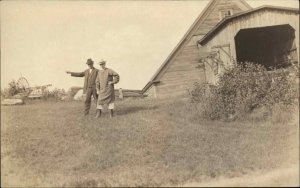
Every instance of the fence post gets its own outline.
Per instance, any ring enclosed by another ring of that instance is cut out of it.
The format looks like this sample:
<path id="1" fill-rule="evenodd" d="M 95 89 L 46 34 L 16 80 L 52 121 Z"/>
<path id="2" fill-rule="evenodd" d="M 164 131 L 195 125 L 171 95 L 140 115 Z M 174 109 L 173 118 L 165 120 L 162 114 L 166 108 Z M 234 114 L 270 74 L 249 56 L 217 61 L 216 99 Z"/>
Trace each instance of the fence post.
<path id="1" fill-rule="evenodd" d="M 119 97 L 122 101 L 123 98 L 123 95 L 122 88 L 119 88 Z"/>

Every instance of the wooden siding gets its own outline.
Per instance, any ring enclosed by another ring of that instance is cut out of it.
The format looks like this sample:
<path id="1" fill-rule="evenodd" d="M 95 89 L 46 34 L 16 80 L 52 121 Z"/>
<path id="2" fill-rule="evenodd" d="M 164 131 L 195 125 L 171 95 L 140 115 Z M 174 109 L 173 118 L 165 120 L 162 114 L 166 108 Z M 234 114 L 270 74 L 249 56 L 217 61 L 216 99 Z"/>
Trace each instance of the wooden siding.
<path id="1" fill-rule="evenodd" d="M 177 98 L 175 97 L 182 98 L 188 98 L 189 96 L 189 94 L 187 90 L 181 90 L 177 91 L 172 91 L 171 95 L 170 93 L 166 93 L 160 92 L 160 93 L 157 98 L 171 98 L 169 97 Z"/>
<path id="2" fill-rule="evenodd" d="M 215 4 L 214 4 L 212 9 L 209 15 L 206 17 L 204 22 L 197 28 L 196 35 L 201 35 L 205 34 L 211 30 L 219 21 L 221 21 L 220 15 L 220 11 L 223 10 L 232 10 L 232 14 L 234 14 L 247 10 L 241 3 L 240 1 L 234 0 L 217 0 L 219 1 Z"/>
<path id="3" fill-rule="evenodd" d="M 168 93 L 174 96 L 176 92 L 178 95 L 181 94 L 187 95 L 187 89 L 190 89 L 195 82 L 203 83 L 205 80 L 204 70 L 196 68 L 199 63 L 199 52 L 197 46 L 193 45 L 194 46 L 185 46 L 172 63 L 172 67 L 170 65 L 160 80 L 161 81 L 157 88 L 157 92 L 159 97 L 163 97 L 160 95 L 167 95 Z"/>
<path id="4" fill-rule="evenodd" d="M 295 37 L 297 48 L 297 54 L 299 54 L 299 14 L 297 14 L 286 11 L 271 10 L 265 9 L 267 10 L 262 10 L 242 17 L 234 20 L 229 23 L 214 36 L 205 46 L 210 50 L 214 46 L 226 44 L 230 44 L 230 52 L 232 57 L 236 60 L 236 53 L 235 42 L 234 38 L 238 32 L 242 29 L 261 27 L 272 26 L 287 24 L 291 25 L 295 30 Z M 224 60 L 229 62 L 229 59 Z"/>
<path id="5" fill-rule="evenodd" d="M 143 97 L 142 91 L 140 90 L 134 90 L 126 89 L 122 89 L 123 98 L 134 97 Z M 120 97 L 120 89 L 115 89 L 114 91 L 116 99 L 119 99 Z"/>
<path id="6" fill-rule="evenodd" d="M 174 93 L 187 95 L 188 94 L 187 90 L 190 90 L 195 82 L 203 83 L 206 81 L 204 68 L 197 68 L 199 65 L 199 61 L 201 56 L 201 52 L 196 45 L 191 46 L 185 46 L 172 63 L 172 66 L 169 66 L 160 80 L 161 81 L 157 88 L 157 93 L 159 98 L 162 95 L 167 95 L 168 92 L 173 96 L 176 94 Z M 203 52 L 207 52 L 204 49 Z M 178 92 L 182 90 L 184 92 Z"/>
<path id="7" fill-rule="evenodd" d="M 169 96 L 187 95 L 189 90 L 192 88 L 194 83 L 197 82 L 202 83 L 206 82 L 206 79 L 204 67 L 200 68 L 196 68 L 199 64 L 201 57 L 207 53 L 206 48 L 198 48 L 198 40 L 200 39 L 212 28 L 220 21 L 219 11 L 225 9 L 229 8 L 235 13 L 247 10 L 250 8 L 246 6 L 239 0 L 214 0 L 208 9 L 203 13 L 201 18 L 198 22 L 186 37 L 182 44 L 176 52 L 171 57 L 168 61 L 166 65 L 160 72 L 156 79 L 160 81 L 155 90 L 158 98 Z M 152 90 L 150 93 L 154 93 L 153 87 L 147 90 Z"/>

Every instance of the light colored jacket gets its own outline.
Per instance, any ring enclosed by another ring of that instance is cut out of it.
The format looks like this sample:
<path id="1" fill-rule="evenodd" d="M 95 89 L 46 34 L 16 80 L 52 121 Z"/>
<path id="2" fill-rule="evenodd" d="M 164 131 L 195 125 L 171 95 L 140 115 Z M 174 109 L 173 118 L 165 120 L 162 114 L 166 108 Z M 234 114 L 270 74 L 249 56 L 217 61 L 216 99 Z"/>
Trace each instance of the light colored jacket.
<path id="1" fill-rule="evenodd" d="M 112 70 L 108 68 L 104 69 L 106 70 L 100 70 L 96 79 L 96 87 L 98 95 L 98 104 L 100 105 L 112 103 L 115 99 L 114 88 L 114 84 L 118 83 L 120 79 L 119 74 Z M 109 82 L 112 82 L 112 84 L 109 84 Z"/>

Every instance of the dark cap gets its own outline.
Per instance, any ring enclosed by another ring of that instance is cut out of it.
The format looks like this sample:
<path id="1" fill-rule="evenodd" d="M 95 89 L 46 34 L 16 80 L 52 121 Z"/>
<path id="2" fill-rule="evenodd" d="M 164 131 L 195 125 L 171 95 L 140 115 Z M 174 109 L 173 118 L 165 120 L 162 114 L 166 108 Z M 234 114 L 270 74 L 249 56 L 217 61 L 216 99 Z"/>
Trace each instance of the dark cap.
<path id="1" fill-rule="evenodd" d="M 87 60 L 86 64 L 90 65 L 94 63 L 92 59 L 91 58 L 87 59 Z"/>

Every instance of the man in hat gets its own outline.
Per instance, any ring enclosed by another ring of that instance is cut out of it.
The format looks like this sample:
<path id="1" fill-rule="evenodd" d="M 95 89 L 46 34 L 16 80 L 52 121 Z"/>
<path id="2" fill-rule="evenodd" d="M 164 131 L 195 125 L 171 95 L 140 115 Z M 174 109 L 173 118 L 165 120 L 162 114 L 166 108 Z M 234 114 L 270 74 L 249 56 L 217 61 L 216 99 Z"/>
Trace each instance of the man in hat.
<path id="1" fill-rule="evenodd" d="M 93 94 L 93 96 L 95 101 L 97 101 L 98 95 L 97 96 L 96 84 L 95 80 L 96 80 L 98 73 L 99 70 L 95 68 L 94 67 L 93 65 L 94 63 L 92 59 L 88 59 L 86 63 L 87 64 L 89 68 L 82 72 L 77 72 L 79 73 L 74 72 L 66 71 L 67 74 L 71 74 L 71 76 L 78 77 L 85 77 L 83 90 L 83 94 L 85 94 L 85 106 L 84 115 L 90 114 L 89 113 L 89 112 L 91 104 L 91 98 Z"/>
<path id="2" fill-rule="evenodd" d="M 103 60 L 99 62 L 99 63 L 102 69 L 103 70 L 100 70 L 98 75 L 96 79 L 96 87 L 98 95 L 97 109 L 97 113 L 96 118 L 99 118 L 101 115 L 103 107 L 103 105 L 107 105 L 110 112 L 110 117 L 112 118 L 113 117 L 114 103 L 115 98 L 114 89 L 114 84 L 118 83 L 120 78 L 118 74 L 114 71 L 112 69 L 106 68 L 106 62 Z"/>

